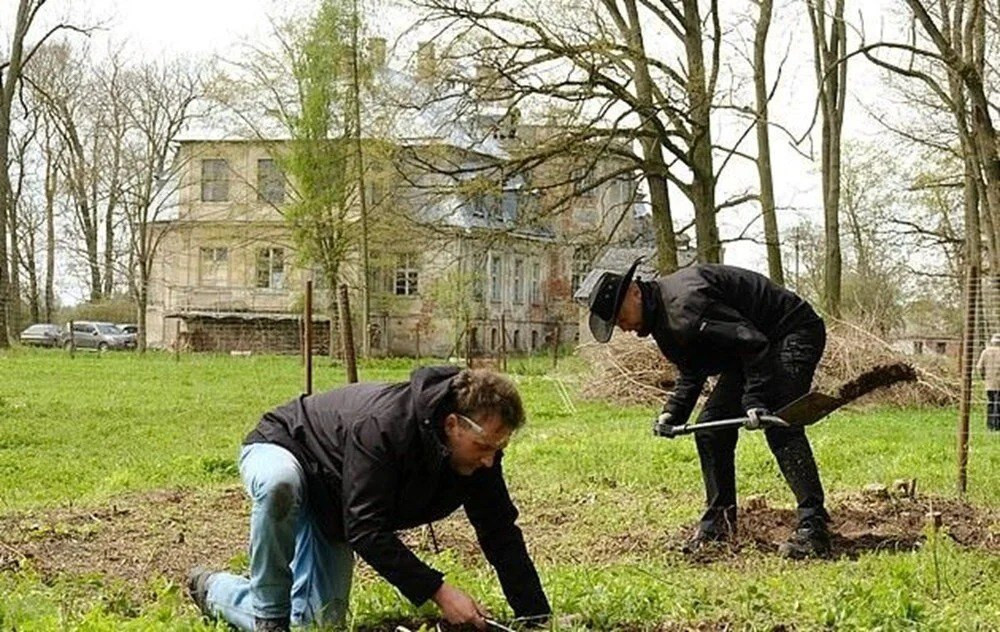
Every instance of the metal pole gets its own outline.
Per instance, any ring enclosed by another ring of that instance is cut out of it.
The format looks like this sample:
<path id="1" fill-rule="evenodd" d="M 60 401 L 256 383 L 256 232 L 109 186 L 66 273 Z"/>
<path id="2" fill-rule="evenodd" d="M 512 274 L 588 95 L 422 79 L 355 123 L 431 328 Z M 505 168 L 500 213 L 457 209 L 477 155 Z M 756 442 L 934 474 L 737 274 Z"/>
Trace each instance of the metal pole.
<path id="1" fill-rule="evenodd" d="M 559 344 L 561 336 L 561 323 L 557 322 L 553 331 L 552 346 L 552 367 L 553 369 L 557 368 Z"/>
<path id="2" fill-rule="evenodd" d="M 75 344 L 74 321 L 70 319 L 69 324 L 69 349 L 71 358 L 75 357 Z"/>
<path id="3" fill-rule="evenodd" d="M 978 302 L 977 297 L 977 290 L 979 286 L 979 265 L 969 265 L 967 269 L 967 281 L 965 291 L 965 314 L 963 330 L 961 363 L 960 367 L 962 378 L 957 436 L 958 462 L 958 493 L 964 496 L 967 490 L 968 443 L 969 433 L 969 422 L 974 349 L 975 315 Z"/>
<path id="4" fill-rule="evenodd" d="M 306 281 L 305 287 L 304 306 L 303 335 L 303 349 L 305 364 L 305 393 L 308 395 L 312 393 L 313 379 L 312 346 L 312 301 L 313 283 L 311 279 Z"/>
<path id="5" fill-rule="evenodd" d="M 358 377 L 355 353 L 348 295 L 348 288 L 347 284 L 341 284 L 340 289 L 340 313 L 343 353 L 348 382 L 353 383 L 358 382 Z"/>
<path id="6" fill-rule="evenodd" d="M 465 361 L 466 367 L 471 367 L 471 334 L 469 322 L 468 318 L 466 318 L 465 325 Z"/>

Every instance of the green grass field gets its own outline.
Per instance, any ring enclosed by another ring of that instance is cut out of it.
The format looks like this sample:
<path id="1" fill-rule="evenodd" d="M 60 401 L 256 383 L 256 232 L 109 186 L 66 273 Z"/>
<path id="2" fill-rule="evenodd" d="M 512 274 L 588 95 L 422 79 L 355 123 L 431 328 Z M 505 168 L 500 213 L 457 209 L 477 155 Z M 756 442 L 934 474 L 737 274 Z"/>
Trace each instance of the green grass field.
<path id="1" fill-rule="evenodd" d="M 528 407 L 529 425 L 512 443 L 505 462 L 510 486 L 521 511 L 521 522 L 554 609 L 565 617 L 554 629 L 649 630 L 1000 630 L 1000 521 L 1000 437 L 985 434 L 981 408 L 974 409 L 968 501 L 980 512 L 976 543 L 950 537 L 947 513 L 944 532 L 914 550 L 871 549 L 825 561 L 790 562 L 754 546 L 706 563 L 689 561 L 676 549 L 699 516 L 703 493 L 693 440 L 663 440 L 650 437 L 651 410 L 560 398 L 555 377 L 573 386 L 582 365 L 570 360 L 548 375 L 548 359 L 512 360 L 509 365 Z M 0 630 L 210 630 L 185 598 L 178 570 L 158 562 L 163 551 L 137 561 L 123 577 L 90 568 L 79 553 L 116 527 L 116 515 L 138 529 L 146 519 L 149 537 L 184 523 L 161 499 L 176 498 L 179 507 L 215 507 L 219 499 L 240 499 L 234 458 L 242 437 L 264 411 L 295 396 L 303 386 L 299 358 L 189 355 L 177 362 L 169 355 L 79 354 L 14 349 L 0 355 Z M 857 499 L 863 485 L 916 477 L 920 499 L 943 502 L 955 498 L 955 410 L 916 409 L 839 412 L 809 431 L 832 506 Z M 510 616 L 492 571 L 470 544 L 469 529 L 458 518 L 439 525 L 442 552 L 429 552 L 420 533 L 410 535 L 422 556 L 483 602 L 502 619 Z M 362 567 L 353 591 L 353 626 L 393 630 L 390 621 L 434 616 L 434 608 L 413 609 L 393 588 Z M 793 503 L 761 435 L 747 433 L 740 442 L 738 462 L 741 497 L 760 496 L 782 517 Z M 246 525 L 240 511 L 206 511 L 201 538 L 218 532 L 213 548 L 230 567 L 241 568 Z M 363 380 L 403 380 L 417 362 L 391 359 L 361 366 Z M 343 383 L 343 370 L 319 359 L 314 377 L 317 391 Z M 200 542 L 189 537 L 176 547 L 197 556 Z M 139 537 L 121 542 L 122 551 L 144 551 Z"/>

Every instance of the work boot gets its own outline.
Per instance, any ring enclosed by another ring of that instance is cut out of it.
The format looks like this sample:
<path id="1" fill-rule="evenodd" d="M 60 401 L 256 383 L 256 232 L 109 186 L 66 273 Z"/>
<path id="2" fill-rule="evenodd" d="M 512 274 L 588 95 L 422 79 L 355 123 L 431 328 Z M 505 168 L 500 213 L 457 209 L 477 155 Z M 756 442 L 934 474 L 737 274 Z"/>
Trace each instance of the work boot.
<path id="1" fill-rule="evenodd" d="M 289 632 L 290 626 L 289 619 L 287 618 L 269 619 L 256 618 L 255 621 L 254 632 Z"/>
<path id="2" fill-rule="evenodd" d="M 200 566 L 196 566 L 189 570 L 187 577 L 187 589 L 190 597 L 205 617 L 213 617 L 212 613 L 210 613 L 207 604 L 207 585 L 208 581 L 214 572 Z"/>
<path id="3" fill-rule="evenodd" d="M 824 557 L 830 554 L 831 548 L 831 537 L 825 521 L 821 520 L 812 520 L 801 523 L 786 542 L 779 545 L 779 555 L 791 559 L 804 559 L 810 557 Z"/>

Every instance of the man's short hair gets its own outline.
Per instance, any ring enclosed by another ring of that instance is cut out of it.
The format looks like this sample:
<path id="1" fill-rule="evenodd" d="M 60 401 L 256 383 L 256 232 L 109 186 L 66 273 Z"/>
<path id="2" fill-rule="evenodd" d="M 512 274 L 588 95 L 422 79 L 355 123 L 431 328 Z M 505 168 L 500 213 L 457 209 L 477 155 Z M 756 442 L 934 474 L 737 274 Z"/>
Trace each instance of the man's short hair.
<path id="1" fill-rule="evenodd" d="M 464 369 L 457 374 L 452 383 L 455 412 L 472 417 L 484 413 L 498 413 L 504 425 L 512 431 L 516 430 L 525 424 L 525 415 L 522 401 L 514 383 L 504 375 L 485 369 Z"/>

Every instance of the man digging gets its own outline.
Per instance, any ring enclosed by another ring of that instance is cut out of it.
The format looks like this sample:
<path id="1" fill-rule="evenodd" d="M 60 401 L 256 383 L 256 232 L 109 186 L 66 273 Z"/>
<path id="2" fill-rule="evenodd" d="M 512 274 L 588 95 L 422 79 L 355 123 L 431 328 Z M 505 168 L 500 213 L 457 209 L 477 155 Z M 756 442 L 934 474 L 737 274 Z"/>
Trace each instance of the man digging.
<path id="1" fill-rule="evenodd" d="M 637 259 L 625 274 L 595 270 L 585 280 L 576 298 L 586 299 L 590 310 L 589 327 L 598 342 L 608 342 L 615 326 L 643 337 L 651 334 L 663 354 L 678 369 L 678 380 L 653 428 L 656 435 L 670 436 L 670 428 L 686 423 L 709 376 L 719 377 L 698 418 L 697 423 L 744 416 L 760 428 L 762 418 L 809 391 L 814 372 L 825 347 L 825 324 L 808 303 L 794 293 L 749 270 L 723 265 L 699 264 L 651 281 L 634 280 Z M 829 554 L 830 543 L 822 484 L 808 440 L 802 427 L 766 427 L 766 440 L 797 502 L 798 525 L 791 537 L 778 548 L 782 555 L 795 558 Z M 730 539 L 735 533 L 737 517 L 735 458 L 738 431 L 737 427 L 696 433 L 696 439 L 708 506 L 685 552 L 694 553 L 709 544 Z"/>
<path id="2" fill-rule="evenodd" d="M 244 443 L 239 462 L 241 477 L 251 500 L 249 578 L 197 568 L 188 575 L 188 592 L 205 615 L 224 620 L 241 630 L 281 630 L 313 624 L 342 626 L 346 618 L 354 559 L 356 553 L 415 605 L 433 599 L 448 622 L 486 629 L 486 612 L 471 596 L 444 581 L 442 574 L 418 559 L 398 538 L 395 531 L 439 520 L 463 506 L 487 559 L 495 568 L 505 595 L 517 618 L 541 625 L 551 611 L 516 521 L 518 513 L 509 496 L 501 468 L 503 449 L 525 418 L 521 398 L 508 378 L 488 371 L 431 367 L 415 370 L 409 382 L 394 384 L 354 384 L 318 395 L 303 396 L 264 415 Z"/>

